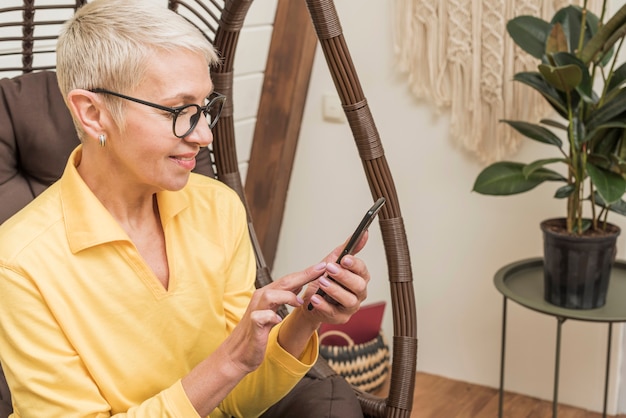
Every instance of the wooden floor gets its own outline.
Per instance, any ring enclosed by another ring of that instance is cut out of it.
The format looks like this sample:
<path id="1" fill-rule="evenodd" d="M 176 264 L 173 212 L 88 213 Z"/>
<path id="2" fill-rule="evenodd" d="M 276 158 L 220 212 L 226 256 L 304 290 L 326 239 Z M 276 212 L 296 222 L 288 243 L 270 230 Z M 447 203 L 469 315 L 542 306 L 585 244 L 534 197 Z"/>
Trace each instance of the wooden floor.
<path id="1" fill-rule="evenodd" d="M 416 388 L 414 393 L 413 410 L 410 418 L 497 418 L 499 397 L 498 389 L 476 385 L 418 372 L 416 376 Z M 511 393 L 505 393 L 503 407 L 503 417 L 508 418 L 552 418 L 552 402 Z M 601 418 L 602 414 L 563 405 L 558 405 L 558 418 Z M 383 387 L 379 393 L 380 396 L 385 396 L 387 388 Z M 611 418 L 626 418 L 626 415 L 618 415 Z"/>

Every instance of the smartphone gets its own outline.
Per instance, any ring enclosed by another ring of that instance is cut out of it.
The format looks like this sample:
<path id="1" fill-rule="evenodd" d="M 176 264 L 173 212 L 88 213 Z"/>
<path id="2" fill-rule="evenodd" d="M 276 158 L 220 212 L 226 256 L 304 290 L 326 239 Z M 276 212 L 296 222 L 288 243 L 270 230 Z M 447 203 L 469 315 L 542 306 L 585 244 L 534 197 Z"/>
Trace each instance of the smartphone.
<path id="1" fill-rule="evenodd" d="M 338 257 L 336 261 L 339 264 L 343 257 L 349 254 L 353 254 L 355 248 L 382 207 L 386 201 L 385 197 L 380 197 L 366 213 L 354 232 Z M 330 303 L 337 305 L 338 303 L 324 292 L 320 287 L 315 293 L 322 296 Z M 309 302 L 308 310 L 313 310 L 313 304 Z M 332 277 L 327 275 L 326 277 L 332 280 Z"/>

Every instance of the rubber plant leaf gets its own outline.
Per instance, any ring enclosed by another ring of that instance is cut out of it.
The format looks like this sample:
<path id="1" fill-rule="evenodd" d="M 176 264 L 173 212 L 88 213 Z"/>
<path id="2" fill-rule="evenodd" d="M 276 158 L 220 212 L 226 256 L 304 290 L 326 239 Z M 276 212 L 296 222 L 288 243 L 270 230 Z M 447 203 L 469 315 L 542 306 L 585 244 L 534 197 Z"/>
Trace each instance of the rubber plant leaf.
<path id="1" fill-rule="evenodd" d="M 547 82 L 558 90 L 565 92 L 570 92 L 578 87 L 584 77 L 579 67 L 573 64 L 557 67 L 546 64 L 540 64 L 538 67 L 539 71 Z"/>
<path id="2" fill-rule="evenodd" d="M 606 204 L 611 205 L 619 201 L 626 191 L 626 180 L 620 175 L 603 169 L 592 164 L 587 164 L 587 172 L 597 192 Z"/>
<path id="3" fill-rule="evenodd" d="M 564 99 L 554 87 L 547 83 L 541 74 L 537 72 L 519 72 L 514 75 L 514 80 L 522 83 L 534 89 L 542 95 L 559 114 L 563 118 L 567 119 L 567 107 Z"/>
<path id="4" fill-rule="evenodd" d="M 562 140 L 551 131 L 544 127 L 539 125 L 523 121 L 501 120 L 501 122 L 507 123 L 520 133 L 525 136 L 536 141 L 547 144 L 556 146 L 560 148 L 562 147 Z"/>
<path id="5" fill-rule="evenodd" d="M 540 123 L 544 125 L 559 129 L 565 131 L 567 131 L 567 126 L 559 121 L 545 118 L 540 120 Z"/>
<path id="6" fill-rule="evenodd" d="M 545 166 L 546 165 L 559 162 L 560 163 L 567 163 L 567 160 L 563 158 L 551 158 L 547 159 L 543 159 L 535 161 L 534 162 L 523 167 L 522 172 L 525 177 L 529 177 L 537 170 Z"/>
<path id="7" fill-rule="evenodd" d="M 552 26 L 549 35 L 546 40 L 545 53 L 549 55 L 559 52 L 568 52 L 570 49 L 568 40 L 561 24 L 557 23 Z"/>
<path id="8" fill-rule="evenodd" d="M 592 153 L 587 156 L 587 163 L 593 165 L 597 167 L 601 167 L 605 169 L 610 170 L 611 165 L 612 163 L 610 158 L 605 155 L 600 154 L 596 153 Z"/>
<path id="9" fill-rule="evenodd" d="M 592 131 L 605 124 L 614 122 L 622 119 L 622 115 L 626 109 L 626 89 L 621 89 L 618 93 L 612 96 L 611 100 L 605 101 L 603 105 L 591 112 L 591 113 L 588 117 L 586 124 L 587 132 Z"/>
<path id="10" fill-rule="evenodd" d="M 534 16 L 522 15 L 509 20 L 506 26 L 508 32 L 515 43 L 523 50 L 535 58 L 540 59 L 544 56 L 546 45 L 546 41 L 550 28 L 550 24 L 542 19 Z"/>
<path id="11" fill-rule="evenodd" d="M 480 194 L 491 195 L 500 195 L 500 196 L 517 194 L 525 192 L 534 188 L 545 181 L 567 181 L 564 177 L 555 171 L 545 168 L 541 168 L 533 172 L 527 177 L 524 175 L 523 171 L 525 164 L 514 162 L 497 162 L 485 168 L 477 177 L 472 190 Z"/>
<path id="12" fill-rule="evenodd" d="M 585 137 L 584 142 L 586 142 L 592 139 L 596 136 L 605 131 L 612 128 L 621 129 L 621 130 L 626 129 L 626 120 L 613 120 L 595 127 L 592 131 L 588 131 Z"/>
<path id="13" fill-rule="evenodd" d="M 602 207 L 606 207 L 611 211 L 626 216 L 626 201 L 621 199 L 618 201 L 608 206 L 597 192 L 594 195 L 596 204 Z"/>
<path id="14" fill-rule="evenodd" d="M 615 69 L 611 75 L 607 88 L 607 92 L 611 93 L 610 92 L 617 88 L 621 87 L 626 80 L 626 63 L 622 63 L 619 67 Z"/>
<path id="15" fill-rule="evenodd" d="M 581 7 L 575 5 L 571 5 L 558 10 L 551 20 L 551 24 L 555 25 L 558 24 L 562 26 L 563 33 L 568 45 L 567 49 L 560 49 L 560 51 L 566 51 L 573 52 L 577 50 L 581 31 L 582 15 L 582 11 Z M 585 38 L 582 42 L 586 42 L 597 30 L 598 18 L 587 10 L 586 15 L 586 25 Z"/>
<path id="16" fill-rule="evenodd" d="M 575 190 L 576 189 L 574 185 L 572 184 L 567 184 L 567 185 L 560 187 L 555 193 L 554 197 L 560 199 L 566 198 L 570 196 Z"/>
<path id="17" fill-rule="evenodd" d="M 552 58 L 557 67 L 564 67 L 570 65 L 575 65 L 580 69 L 582 77 L 580 81 L 575 87 L 578 92 L 587 102 L 593 102 L 593 85 L 592 78 L 587 67 L 586 67 L 582 61 L 572 54 L 565 52 L 558 52 L 552 55 Z"/>

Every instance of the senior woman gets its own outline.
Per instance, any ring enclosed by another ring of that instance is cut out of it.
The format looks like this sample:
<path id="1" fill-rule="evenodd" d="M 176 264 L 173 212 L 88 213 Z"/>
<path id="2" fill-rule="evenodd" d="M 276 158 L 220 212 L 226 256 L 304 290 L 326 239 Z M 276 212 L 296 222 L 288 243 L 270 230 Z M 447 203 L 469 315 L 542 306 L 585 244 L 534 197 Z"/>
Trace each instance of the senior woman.
<path id="1" fill-rule="evenodd" d="M 243 206 L 235 192 L 215 180 L 191 173 L 198 151 L 212 142 L 211 128 L 218 117 L 225 98 L 213 89 L 208 67 L 218 61 L 215 52 L 198 31 L 178 15 L 148 0 L 95 0 L 80 9 L 66 25 L 57 45 L 57 70 L 59 83 L 82 143 L 71 155 L 61 179 L 0 227 L 0 357 L 13 397 L 15 417 L 102 417 L 114 415 L 133 417 L 259 416 L 287 394 L 299 382 L 318 357 L 317 329 L 321 322 L 345 322 L 365 298 L 369 274 L 362 260 L 348 255 L 340 265 L 333 263 L 339 247 L 320 263 L 284 277 L 258 291 L 254 289 L 255 265 Z M 281 303 L 295 307 L 284 320 L 274 312 Z M 319 286 L 341 304 L 337 306 L 314 294 Z M 322 278 L 329 272 L 341 285 Z M 310 301 L 316 309 L 305 309 Z"/>

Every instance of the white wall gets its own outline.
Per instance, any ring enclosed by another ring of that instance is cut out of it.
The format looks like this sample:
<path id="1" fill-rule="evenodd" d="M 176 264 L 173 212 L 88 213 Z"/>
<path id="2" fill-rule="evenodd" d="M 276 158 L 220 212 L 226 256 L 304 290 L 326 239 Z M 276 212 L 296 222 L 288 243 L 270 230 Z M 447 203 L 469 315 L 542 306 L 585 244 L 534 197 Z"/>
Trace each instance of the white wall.
<path id="1" fill-rule="evenodd" d="M 419 346 L 417 370 L 493 387 L 498 387 L 502 298 L 493 285 L 493 275 L 501 265 L 520 259 L 542 255 L 542 243 L 538 223 L 545 218 L 561 216 L 565 203 L 551 199 L 554 189 L 546 186 L 519 196 L 503 198 L 482 196 L 471 192 L 474 179 L 483 166 L 452 143 L 448 135 L 448 115 L 436 115 L 431 105 L 417 102 L 409 93 L 404 78 L 395 70 L 391 36 L 392 2 L 385 0 L 336 0 L 346 39 L 379 130 L 396 183 L 410 244 L 417 302 Z M 371 200 L 348 126 L 324 121 L 321 112 L 322 96 L 335 90 L 326 70 L 323 55 L 317 52 L 274 270 L 275 277 L 316 262 L 350 233 Z M 505 389 L 547 399 L 552 398 L 556 320 L 509 303 L 508 342 Z M 602 408 L 606 341 L 606 325 L 566 321 L 563 330 L 559 401 L 598 412 Z M 389 300 L 386 279 L 386 268 L 377 229 L 373 228 L 369 245 L 363 253 L 372 274 L 369 301 Z M 616 413 L 617 385 L 622 342 L 621 327 L 616 326 L 614 336 L 609 413 Z M 544 149 L 540 145 L 526 144 L 514 158 L 526 162 L 539 158 Z M 384 326 L 387 335 L 392 336 L 391 314 L 388 309 Z M 619 238 L 619 257 L 626 257 L 625 241 Z M 624 219 L 613 217 L 613 221 L 626 228 Z"/>
<path id="2" fill-rule="evenodd" d="M 277 5 L 277 0 L 256 0 L 252 4 L 246 18 L 244 27 L 241 32 L 234 63 L 234 82 L 233 99 L 235 123 L 235 130 L 237 141 L 237 153 L 240 164 L 241 177 L 245 180 L 247 171 L 257 113 L 263 82 L 263 73 L 265 69 L 272 34 L 273 22 Z"/>

